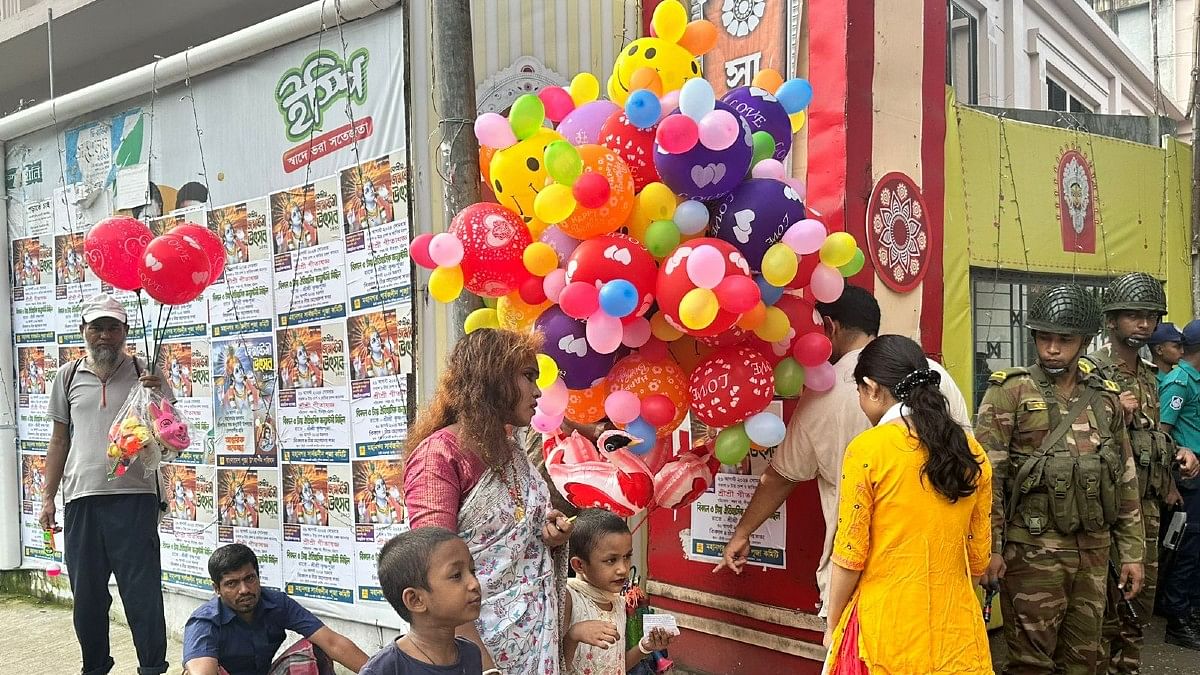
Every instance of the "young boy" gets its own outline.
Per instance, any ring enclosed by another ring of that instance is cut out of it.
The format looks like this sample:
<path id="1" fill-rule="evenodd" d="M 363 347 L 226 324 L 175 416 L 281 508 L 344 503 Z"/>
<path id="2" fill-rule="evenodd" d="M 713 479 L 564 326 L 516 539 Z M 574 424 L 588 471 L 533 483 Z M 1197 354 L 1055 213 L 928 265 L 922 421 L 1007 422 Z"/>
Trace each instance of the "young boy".
<path id="1" fill-rule="evenodd" d="M 454 636 L 456 626 L 476 620 L 480 615 L 481 589 L 475 575 L 475 566 L 466 544 L 452 532 L 438 527 L 421 527 L 396 536 L 384 545 L 378 557 L 378 575 L 384 595 L 400 617 L 410 624 L 410 631 L 373 656 L 361 670 L 359 675 L 482 675 L 482 663 L 480 649 L 468 639 Z"/>
<path id="2" fill-rule="evenodd" d="M 570 539 L 570 564 L 577 576 L 568 580 L 565 614 L 570 625 L 564 637 L 565 675 L 623 675 L 635 667 L 645 656 L 667 647 L 673 636 L 658 627 L 641 639 L 637 646 L 624 653 L 626 616 L 624 599 L 620 595 L 631 568 L 633 551 L 632 534 L 623 520 L 608 511 L 589 508 L 578 513 Z"/>

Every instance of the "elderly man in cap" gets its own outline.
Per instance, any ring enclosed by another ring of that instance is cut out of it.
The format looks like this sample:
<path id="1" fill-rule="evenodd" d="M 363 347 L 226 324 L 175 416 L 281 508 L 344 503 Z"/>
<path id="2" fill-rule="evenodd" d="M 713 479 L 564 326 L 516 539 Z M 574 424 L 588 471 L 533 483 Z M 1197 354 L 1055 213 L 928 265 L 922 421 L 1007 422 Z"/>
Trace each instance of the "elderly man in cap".
<path id="1" fill-rule="evenodd" d="M 1179 363 L 1183 355 L 1183 334 L 1173 323 L 1163 322 L 1156 327 L 1151 336 L 1146 342 L 1152 361 L 1157 368 L 1156 376 L 1160 385 L 1164 382 L 1167 376 Z"/>
<path id="2" fill-rule="evenodd" d="M 159 388 L 171 401 L 174 397 L 162 377 L 148 372 L 144 361 L 126 355 L 127 317 L 123 305 L 105 293 L 90 298 L 82 307 L 80 330 L 86 345 L 87 357 L 61 365 L 51 391 L 49 409 L 53 427 L 48 449 L 40 526 L 57 530 L 55 499 L 61 486 L 64 507 L 65 552 L 74 604 L 74 626 L 82 654 L 82 675 L 104 675 L 113 670 L 114 662 L 110 654 L 108 611 L 112 600 L 108 587 L 109 575 L 115 575 L 137 653 L 139 675 L 156 675 L 168 671 L 157 523 L 162 505 L 157 473 L 147 477 L 142 470 L 129 471 L 118 477 L 108 479 L 107 450 L 109 428 L 134 386 Z"/>

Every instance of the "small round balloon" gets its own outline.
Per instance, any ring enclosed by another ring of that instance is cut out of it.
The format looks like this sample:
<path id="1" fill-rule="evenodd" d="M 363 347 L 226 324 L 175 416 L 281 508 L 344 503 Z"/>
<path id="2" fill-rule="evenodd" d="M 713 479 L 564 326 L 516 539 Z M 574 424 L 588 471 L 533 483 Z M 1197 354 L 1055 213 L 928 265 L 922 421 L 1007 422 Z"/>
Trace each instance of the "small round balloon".
<path id="1" fill-rule="evenodd" d="M 149 228 L 139 220 L 126 216 L 113 216 L 102 220 L 89 230 L 84 240 L 84 257 L 88 266 L 97 277 L 119 289 L 133 291 L 142 288 L 139 271 L 142 256 L 153 235 Z"/>
<path id="2" fill-rule="evenodd" d="M 462 243 L 464 251 L 461 263 L 463 284 L 468 291 L 485 297 L 501 297 L 517 289 L 529 274 L 524 265 L 523 253 L 533 240 L 528 228 L 518 215 L 498 204 L 476 203 L 465 208 L 453 219 L 449 231 Z"/>

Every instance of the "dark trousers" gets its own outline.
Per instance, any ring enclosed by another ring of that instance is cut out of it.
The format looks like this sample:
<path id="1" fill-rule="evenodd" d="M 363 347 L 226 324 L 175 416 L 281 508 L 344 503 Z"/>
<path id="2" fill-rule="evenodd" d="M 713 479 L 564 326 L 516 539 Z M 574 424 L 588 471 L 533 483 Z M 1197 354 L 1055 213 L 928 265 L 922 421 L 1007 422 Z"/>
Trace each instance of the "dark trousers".
<path id="1" fill-rule="evenodd" d="M 1182 490 L 1188 515 L 1188 523 L 1173 559 L 1173 563 L 1166 577 L 1160 580 L 1159 601 L 1162 611 L 1166 616 L 1186 621 L 1192 612 L 1200 610 L 1200 590 L 1197 581 L 1200 577 L 1200 490 Z"/>
<path id="2" fill-rule="evenodd" d="M 107 675 L 115 665 L 110 653 L 108 613 L 112 600 L 108 587 L 110 574 L 115 575 L 138 657 L 140 675 L 159 675 L 167 672 L 166 651 L 167 643 L 161 580 L 160 548 L 158 533 L 158 498 L 152 494 L 94 495 L 76 499 L 66 505 L 64 521 L 65 552 L 74 604 L 74 628 L 82 651 L 83 675 Z"/>

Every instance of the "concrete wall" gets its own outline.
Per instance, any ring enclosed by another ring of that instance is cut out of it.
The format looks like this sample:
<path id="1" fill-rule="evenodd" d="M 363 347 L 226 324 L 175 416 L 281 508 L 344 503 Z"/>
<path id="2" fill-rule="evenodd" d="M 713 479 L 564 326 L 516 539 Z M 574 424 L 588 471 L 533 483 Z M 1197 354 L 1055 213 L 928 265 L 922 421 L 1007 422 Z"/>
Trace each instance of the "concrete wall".
<path id="1" fill-rule="evenodd" d="M 1155 138 L 1151 127 L 1151 119 L 1143 116 L 1093 114 L 1079 113 L 1065 114 L 1057 111 L 1013 109 L 982 106 L 973 106 L 987 113 L 1016 120 L 1061 128 L 1076 128 L 1096 134 L 1159 147 L 1162 140 Z M 1174 135 L 1177 131 L 1177 123 L 1169 118 L 1160 118 L 1161 135 Z"/>

